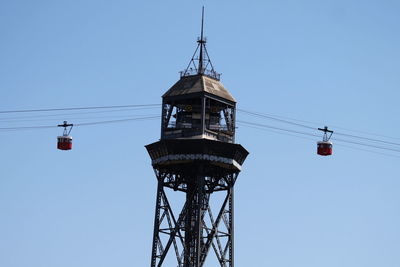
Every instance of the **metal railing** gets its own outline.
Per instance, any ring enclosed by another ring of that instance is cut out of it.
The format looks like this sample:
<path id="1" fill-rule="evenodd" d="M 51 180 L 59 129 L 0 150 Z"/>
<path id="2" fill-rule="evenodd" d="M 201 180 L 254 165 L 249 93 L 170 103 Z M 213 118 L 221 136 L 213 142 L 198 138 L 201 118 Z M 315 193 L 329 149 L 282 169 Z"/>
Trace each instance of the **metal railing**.
<path id="1" fill-rule="evenodd" d="M 198 74 L 198 70 L 193 68 L 190 68 L 184 71 L 180 71 L 180 78 L 189 76 L 196 75 Z M 203 70 L 203 74 L 219 81 L 220 79 L 221 74 L 216 72 L 216 71 L 205 69 L 207 70 Z"/>
<path id="2" fill-rule="evenodd" d="M 177 129 L 199 129 L 201 125 L 199 124 L 186 123 L 182 123 L 170 122 L 168 125 L 168 130 Z M 227 125 L 210 124 L 211 125 L 206 126 L 206 129 L 214 131 L 229 131 L 229 129 Z"/>

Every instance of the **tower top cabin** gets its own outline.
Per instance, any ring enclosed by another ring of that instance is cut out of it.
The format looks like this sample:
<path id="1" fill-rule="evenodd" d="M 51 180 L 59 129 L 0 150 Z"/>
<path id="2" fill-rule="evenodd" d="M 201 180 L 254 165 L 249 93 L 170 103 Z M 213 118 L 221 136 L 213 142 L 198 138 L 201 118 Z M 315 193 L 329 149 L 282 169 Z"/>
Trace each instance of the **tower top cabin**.
<path id="1" fill-rule="evenodd" d="M 181 72 L 180 80 L 175 83 L 162 97 L 162 114 L 161 139 L 206 139 L 231 143 L 234 143 L 235 129 L 235 112 L 236 102 L 233 97 L 220 81 L 220 75 L 215 71 L 208 54 L 206 47 L 206 40 L 203 36 L 203 21 L 202 19 L 201 35 L 198 39 L 198 44 L 195 53 L 185 71 Z"/>
<path id="2" fill-rule="evenodd" d="M 217 79 L 203 74 L 192 75 L 184 76 L 163 95 L 162 126 L 161 139 L 174 139 L 181 138 L 200 139 L 204 138 L 226 142 L 233 142 L 235 131 L 235 107 L 236 103 L 234 99 L 231 95 Z"/>

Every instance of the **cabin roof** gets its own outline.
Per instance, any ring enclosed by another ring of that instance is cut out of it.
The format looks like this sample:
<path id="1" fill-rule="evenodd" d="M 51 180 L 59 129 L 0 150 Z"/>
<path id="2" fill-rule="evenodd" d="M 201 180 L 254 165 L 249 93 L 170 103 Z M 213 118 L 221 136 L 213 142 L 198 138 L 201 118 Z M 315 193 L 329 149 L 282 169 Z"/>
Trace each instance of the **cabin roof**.
<path id="1" fill-rule="evenodd" d="M 205 92 L 225 99 L 236 103 L 236 101 L 226 88 L 222 84 L 221 82 L 205 75 L 200 74 L 200 75 L 183 76 L 180 80 L 175 83 L 162 97 L 165 98 L 176 96 L 186 95 L 194 93 L 198 93 Z"/>

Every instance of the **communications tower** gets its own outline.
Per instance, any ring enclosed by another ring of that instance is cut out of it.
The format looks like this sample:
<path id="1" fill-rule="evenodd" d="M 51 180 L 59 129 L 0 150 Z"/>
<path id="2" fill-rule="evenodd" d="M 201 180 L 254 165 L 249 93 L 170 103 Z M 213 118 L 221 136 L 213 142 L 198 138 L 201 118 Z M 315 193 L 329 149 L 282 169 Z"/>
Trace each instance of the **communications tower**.
<path id="1" fill-rule="evenodd" d="M 203 8 L 201 33 L 196 50 L 186 70 L 181 72 L 180 78 L 162 97 L 161 140 L 146 146 L 158 181 L 151 259 L 151 267 L 162 266 L 167 256 L 176 258 L 176 267 L 197 267 L 204 266 L 210 250 L 214 252 L 221 266 L 228 267 L 234 267 L 234 185 L 248 152 L 239 144 L 235 144 L 235 125 L 236 101 L 220 81 L 220 75 L 214 69 L 207 52 L 206 45 L 206 40 L 203 36 L 204 9 Z M 167 191 L 177 194 L 183 194 L 185 200 L 183 205 L 174 210 L 170 200 L 167 195 Z M 212 194 L 219 191 L 223 193 L 223 200 L 217 203 Z"/>

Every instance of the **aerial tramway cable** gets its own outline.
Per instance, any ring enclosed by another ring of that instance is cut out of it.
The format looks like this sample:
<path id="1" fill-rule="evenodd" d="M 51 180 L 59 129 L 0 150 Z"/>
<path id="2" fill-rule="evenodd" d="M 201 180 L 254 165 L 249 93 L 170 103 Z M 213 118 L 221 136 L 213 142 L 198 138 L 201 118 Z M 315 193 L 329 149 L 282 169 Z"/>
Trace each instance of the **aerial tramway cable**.
<path id="1" fill-rule="evenodd" d="M 153 119 L 157 119 L 160 117 L 158 116 L 149 116 L 147 117 L 132 118 L 124 119 L 115 120 L 101 121 L 96 122 L 80 123 L 74 125 L 79 126 L 84 126 L 95 125 L 102 124 L 117 123 L 130 121 L 145 120 Z"/>
<path id="2" fill-rule="evenodd" d="M 268 128 L 282 131 L 299 134 L 316 137 L 319 137 L 319 135 L 307 133 L 308 132 L 303 132 L 295 130 L 287 129 L 279 127 L 277 127 L 260 123 L 249 122 L 238 120 L 236 122 L 246 125 L 259 126 L 257 127 Z M 314 129 L 316 128 L 311 128 Z"/>
<path id="3" fill-rule="evenodd" d="M 72 113 L 66 112 L 67 113 L 46 114 L 38 114 L 26 116 L 8 117 L 1 117 L 0 115 L 0 123 L 7 122 L 20 121 L 25 119 L 38 118 L 60 117 L 64 116 L 88 114 L 98 114 L 122 112 L 126 112 L 139 111 L 152 109 L 159 108 L 158 106 L 152 106 L 148 107 L 142 107 L 124 108 L 110 109 L 98 111 L 73 112 Z"/>
<path id="4" fill-rule="evenodd" d="M 241 109 L 237 110 L 246 114 L 253 115 L 257 117 L 274 120 L 275 121 L 279 121 L 279 122 L 293 125 L 309 129 L 315 130 L 318 128 L 307 125 L 293 122 L 286 119 L 282 119 L 282 117 L 280 116 L 276 116 L 268 114 L 269 115 L 265 114 L 253 112 Z M 395 145 L 400 146 L 400 143 L 383 140 L 355 135 L 349 134 L 344 133 L 335 131 L 335 135 L 339 135 L 354 138 L 370 141 L 377 142 L 390 145 Z M 398 139 L 398 138 L 375 134 L 364 132 L 365 134 L 379 136 L 394 139 Z M 348 131 L 360 132 L 362 131 L 352 130 L 348 129 Z M 302 120 L 290 119 L 296 121 L 300 121 Z M 344 129 L 346 128 L 338 127 L 334 127 L 336 128 L 340 128 Z M 311 123 L 313 122 L 309 122 L 307 123 Z M 305 122 L 307 121 L 302 121 Z M 313 123 L 316 124 L 318 123 Z"/>
<path id="5" fill-rule="evenodd" d="M 302 127 L 315 130 L 318 127 L 313 127 L 309 125 L 300 123 L 296 123 L 296 122 L 300 122 L 317 125 L 325 124 L 325 123 L 302 120 L 297 119 L 284 116 L 270 114 L 266 114 L 257 112 L 250 111 L 242 109 L 237 109 L 237 111 L 251 116 L 256 117 L 268 119 Z M 337 129 L 340 129 L 351 132 L 356 132 L 361 133 L 372 136 L 376 136 L 383 137 L 391 139 L 400 139 L 399 137 L 393 137 L 385 135 L 367 132 L 365 131 L 356 130 L 334 125 L 330 126 Z M 376 139 L 372 139 L 369 141 L 375 141 L 379 142 L 383 140 Z M 353 137 L 356 137 L 361 139 L 365 139 L 364 137 L 356 136 L 358 135 L 353 135 Z M 346 135 L 343 133 L 339 133 L 339 135 Z M 396 143 L 396 145 L 400 145 L 400 143 Z M 339 132 L 335 131 L 336 135 Z"/>
<path id="6" fill-rule="evenodd" d="M 319 135 L 317 135 L 309 133 L 280 127 L 277 127 L 265 124 L 259 123 L 247 122 L 239 120 L 237 122 L 242 125 L 245 126 L 249 126 L 247 125 L 253 126 L 281 131 L 289 133 L 300 134 L 306 136 L 319 137 Z M 351 140 L 332 138 L 333 140 L 346 143 L 354 144 L 362 146 L 370 147 L 378 149 L 391 151 L 396 152 L 400 152 L 400 149 L 396 149 L 387 147 L 379 146 L 372 144 L 363 143 Z"/>
<path id="7" fill-rule="evenodd" d="M 84 123 L 79 123 L 73 125 L 75 126 L 85 126 L 103 124 L 116 123 L 130 121 L 146 120 L 159 118 L 159 116 L 149 116 L 147 117 L 139 117 L 124 119 L 115 120 L 101 121 L 92 122 Z M 55 125 L 43 125 L 41 126 L 31 126 L 11 127 L 1 127 L 0 130 L 6 130 L 4 131 L 11 130 L 21 130 L 38 129 L 55 128 L 59 126 Z"/>
<path id="8" fill-rule="evenodd" d="M 311 136 L 319 137 L 317 136 L 319 135 L 311 135 L 310 137 L 299 135 L 294 134 L 289 132 L 283 132 L 279 130 L 269 128 L 261 127 L 250 125 L 243 124 L 239 122 L 238 125 L 259 130 L 264 131 L 270 132 L 282 135 L 285 135 L 293 137 L 311 141 L 315 141 L 315 138 L 311 138 Z M 337 146 L 345 147 L 350 149 L 362 151 L 385 156 L 397 158 L 400 158 L 400 156 L 398 156 L 391 154 L 385 153 L 378 151 L 365 149 L 358 147 L 351 146 L 340 143 L 340 141 L 336 140 L 334 140 L 339 142 L 335 142 Z"/>
<path id="9" fill-rule="evenodd" d="M 54 122 L 54 121 L 58 122 L 60 117 L 67 119 L 71 121 L 90 120 L 97 119 L 113 119 L 113 118 L 117 119 L 128 118 L 132 118 L 133 114 L 121 114 L 117 115 L 97 116 L 87 116 L 85 117 L 73 116 L 75 114 L 62 114 L 62 116 L 58 116 L 58 118 L 52 118 L 38 119 L 40 118 L 26 119 L 13 120 L 1 121 L 0 119 L 0 124 L 3 123 L 11 123 L 32 122 Z M 140 113 L 141 117 L 159 116 L 158 114 L 141 114 Z"/>
<path id="10" fill-rule="evenodd" d="M 160 104 L 135 104 L 133 105 L 127 105 L 107 106 L 102 106 L 82 107 L 71 107 L 59 108 L 39 109 L 32 109 L 16 110 L 12 110 L 0 111 L 0 114 L 21 113 L 42 112 L 62 111 L 73 110 L 84 110 L 105 109 L 121 108 L 138 107 L 145 107 L 156 106 L 160 106 Z"/>
<path id="11" fill-rule="evenodd" d="M 238 109 L 238 111 L 248 114 L 263 118 L 265 118 L 281 122 L 298 126 L 303 127 L 309 129 L 315 129 L 315 127 L 313 127 L 306 125 L 289 121 L 287 120 L 281 119 L 275 116 L 264 114 L 248 111 L 242 109 Z"/>
<path id="12" fill-rule="evenodd" d="M 119 113 L 142 111 L 148 109 L 160 108 L 161 104 L 133 104 L 131 105 L 93 106 L 74 107 L 39 109 L 5 110 L 0 112 L 0 123 L 18 123 L 24 121 L 24 119 L 33 119 L 28 121 L 46 121 L 44 118 L 55 117 L 62 117 L 71 120 L 89 120 L 97 118 L 115 117 L 115 120 L 107 120 L 75 123 L 74 126 L 83 126 L 123 122 L 156 119 L 160 116 L 138 114 L 134 117 L 125 118 L 130 115 Z M 317 127 L 311 126 L 318 123 L 309 121 L 296 119 L 277 115 L 268 114 L 241 109 L 236 110 L 245 115 L 255 118 L 268 120 L 284 124 L 291 127 L 285 127 L 275 124 L 271 125 L 252 120 L 237 120 L 237 124 L 247 127 L 261 129 L 265 129 L 283 134 L 284 133 L 298 137 L 318 137 L 320 136 L 308 131 L 300 131 L 292 127 L 297 127 L 309 130 L 317 131 Z M 344 137 L 346 139 L 342 139 L 335 137 L 332 139 L 341 143 L 345 143 L 377 149 L 395 152 L 400 152 L 400 150 L 391 146 L 400 146 L 400 143 L 388 140 L 384 140 L 384 138 L 374 138 L 341 132 L 335 131 L 335 135 Z M 8 131 L 53 128 L 58 126 L 52 125 L 26 125 L 28 126 L 0 127 L 0 131 Z M 399 139 L 399 138 L 348 129 L 341 127 L 333 127 L 352 132 L 357 132 L 369 135 L 384 137 L 390 139 Z M 116 114 L 112 116 L 94 117 L 79 117 L 79 115 L 86 114 L 98 114 L 101 113 L 113 113 Z M 30 114 L 34 113 L 33 115 L 23 116 L 4 117 L 3 115 L 13 114 L 24 113 Z M 79 112 L 70 112 L 72 111 L 81 111 Z M 76 116 L 72 119 L 70 116 Z M 66 111 L 62 113 L 60 111 Z M 59 111 L 58 113 L 53 113 Z"/>
<path id="13" fill-rule="evenodd" d="M 127 108 L 133 108 L 132 110 L 140 109 L 155 108 L 160 107 L 160 104 L 132 104 L 128 105 L 119 105 L 97 106 L 70 107 L 60 108 L 36 109 L 32 109 L 10 110 L 0 111 L 0 114 L 27 113 L 33 113 L 61 111 L 88 110 L 102 110 L 104 111 L 84 112 L 72 113 L 75 114 L 107 113 L 110 112 L 123 112 L 131 110 Z M 319 125 L 322 125 L 319 123 L 297 119 L 276 115 L 268 114 L 241 109 L 237 109 L 238 112 L 252 116 L 272 120 L 279 122 L 314 130 L 317 128 L 304 123 Z M 0 122 L 10 122 L 10 120 L 16 120 L 28 118 L 49 117 L 72 115 L 73 114 L 41 114 L 39 115 L 20 117 L 0 117 Z M 356 135 L 352 135 L 335 131 L 335 134 L 350 137 L 371 141 L 379 142 L 392 145 L 400 145 L 400 143 L 386 141 L 374 138 L 363 137 Z M 335 128 L 340 128 L 349 131 L 364 133 L 364 134 L 384 137 L 392 139 L 400 139 L 398 138 L 361 131 L 349 129 L 337 126 L 332 126 Z"/>

